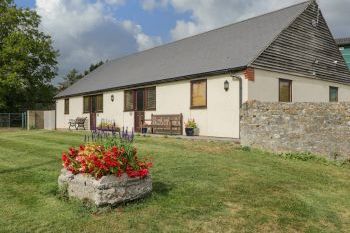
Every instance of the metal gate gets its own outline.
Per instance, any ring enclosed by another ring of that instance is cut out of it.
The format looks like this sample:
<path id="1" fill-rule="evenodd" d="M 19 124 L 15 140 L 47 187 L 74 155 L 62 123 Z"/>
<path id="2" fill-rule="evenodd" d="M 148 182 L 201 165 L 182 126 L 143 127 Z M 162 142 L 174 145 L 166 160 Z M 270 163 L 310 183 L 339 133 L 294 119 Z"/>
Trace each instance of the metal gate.
<path id="1" fill-rule="evenodd" d="M 28 115 L 24 112 L 22 113 L 0 113 L 0 128 L 26 128 L 27 124 L 27 119 L 26 115 Z"/>

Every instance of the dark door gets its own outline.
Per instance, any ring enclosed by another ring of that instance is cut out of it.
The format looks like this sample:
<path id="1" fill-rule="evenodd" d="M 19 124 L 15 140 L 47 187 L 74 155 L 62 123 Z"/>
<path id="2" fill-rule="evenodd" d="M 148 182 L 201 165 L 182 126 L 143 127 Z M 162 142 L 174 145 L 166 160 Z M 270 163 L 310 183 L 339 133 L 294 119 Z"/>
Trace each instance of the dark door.
<path id="1" fill-rule="evenodd" d="M 135 111 L 134 116 L 135 114 L 135 120 L 134 124 L 135 128 L 135 132 L 141 132 L 142 124 L 144 123 L 145 117 L 145 112 L 143 111 Z"/>
<path id="2" fill-rule="evenodd" d="M 136 90 L 136 110 L 134 114 L 134 120 L 135 118 L 134 124 L 135 132 L 141 132 L 142 124 L 143 124 L 145 119 L 144 104 L 145 101 L 144 96 L 144 89 L 140 89 Z"/>
<path id="3" fill-rule="evenodd" d="M 97 97 L 95 96 L 91 96 L 90 99 L 91 103 L 90 104 L 91 107 L 90 112 L 90 129 L 92 130 L 96 130 L 96 109 Z"/>
<path id="4" fill-rule="evenodd" d="M 96 130 L 96 112 L 91 112 L 90 115 L 90 130 Z"/>

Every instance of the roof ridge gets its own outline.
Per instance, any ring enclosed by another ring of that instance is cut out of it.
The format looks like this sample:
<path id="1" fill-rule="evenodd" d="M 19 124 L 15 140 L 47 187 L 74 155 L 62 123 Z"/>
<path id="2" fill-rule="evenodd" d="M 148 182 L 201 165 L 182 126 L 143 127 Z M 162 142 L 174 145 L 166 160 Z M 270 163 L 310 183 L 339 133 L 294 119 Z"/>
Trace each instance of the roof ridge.
<path id="1" fill-rule="evenodd" d="M 187 37 L 174 41 L 167 43 L 151 48 L 141 51 L 134 53 L 118 58 L 110 60 L 110 64 L 111 63 L 115 61 L 120 60 L 146 52 L 153 50 L 157 48 L 166 46 L 177 43 L 181 41 L 193 38 L 199 36 L 215 31 L 219 30 L 238 24 L 261 17 L 271 14 L 281 11 L 307 3 L 309 3 L 309 4 L 315 1 L 316 0 L 306 0 L 306 1 L 288 6 L 274 11 L 272 11 L 255 16 L 247 19 L 232 23 L 216 28 L 197 34 Z"/>

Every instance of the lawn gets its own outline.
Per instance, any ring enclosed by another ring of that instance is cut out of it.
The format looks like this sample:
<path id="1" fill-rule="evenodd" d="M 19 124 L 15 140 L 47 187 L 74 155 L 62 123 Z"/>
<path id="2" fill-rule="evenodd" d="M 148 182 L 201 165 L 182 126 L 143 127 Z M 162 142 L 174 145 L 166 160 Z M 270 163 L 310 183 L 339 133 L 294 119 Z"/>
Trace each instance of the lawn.
<path id="1" fill-rule="evenodd" d="M 236 145 L 226 142 L 196 142 L 178 139 L 137 137 L 136 142 L 141 157 L 151 155 L 154 159 L 154 166 L 151 171 L 154 183 L 154 190 L 152 195 L 146 199 L 110 210 L 97 210 L 76 201 L 66 201 L 58 198 L 57 180 L 61 167 L 60 155 L 63 150 L 80 144 L 83 138 L 81 133 L 34 131 L 0 131 L 0 232 L 7 232 L 345 232 L 350 230 L 350 168 L 338 166 L 317 161 L 305 161 L 282 158 L 278 156 L 258 151 L 243 151 Z"/>

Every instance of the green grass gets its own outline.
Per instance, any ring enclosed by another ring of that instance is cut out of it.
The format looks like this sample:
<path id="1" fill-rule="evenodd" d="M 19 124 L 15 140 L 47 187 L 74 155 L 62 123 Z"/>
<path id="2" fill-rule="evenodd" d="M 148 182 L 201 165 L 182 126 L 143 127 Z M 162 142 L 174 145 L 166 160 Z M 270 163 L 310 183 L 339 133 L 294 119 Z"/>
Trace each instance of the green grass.
<path id="1" fill-rule="evenodd" d="M 304 161 L 286 158 L 253 150 L 241 150 L 231 143 L 217 142 L 197 142 L 167 138 L 149 138 L 137 137 L 136 144 L 141 156 L 150 156 L 154 158 L 154 167 L 151 171 L 154 184 L 154 190 L 151 196 L 143 200 L 110 210 L 99 211 L 86 207 L 78 201 L 65 201 L 58 198 L 57 180 L 61 167 L 60 154 L 70 146 L 78 146 L 83 138 L 81 133 L 34 131 L 0 131 L 0 232 L 7 232 L 347 232 L 350 228 L 350 169 L 316 160 Z"/>

